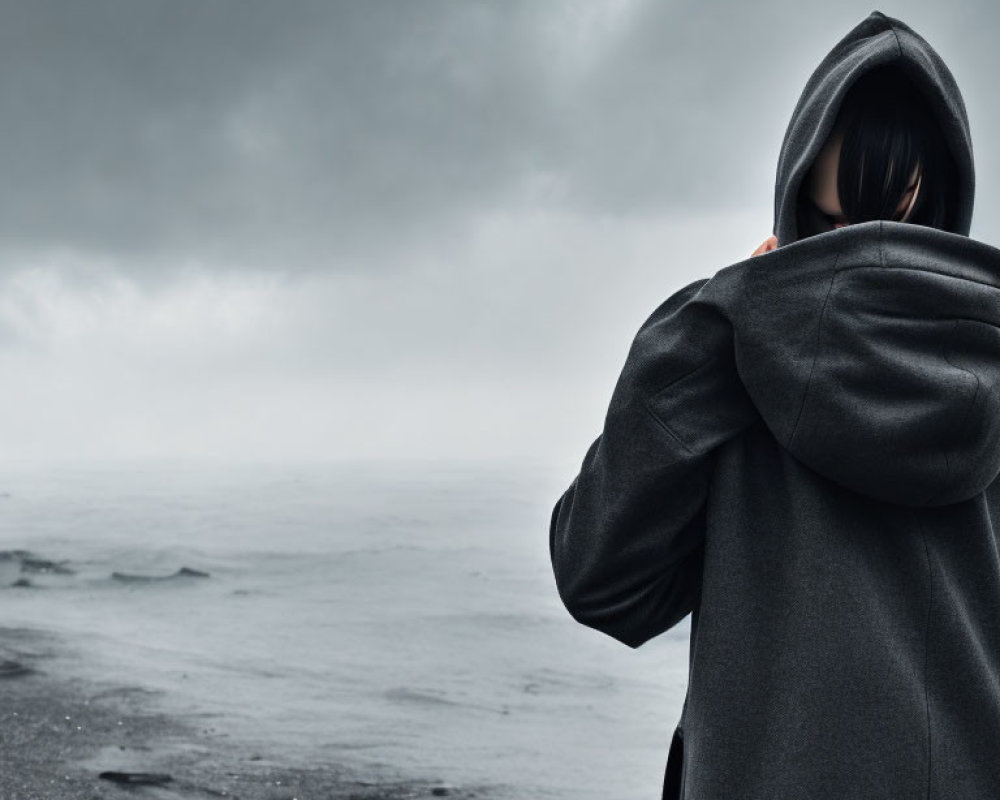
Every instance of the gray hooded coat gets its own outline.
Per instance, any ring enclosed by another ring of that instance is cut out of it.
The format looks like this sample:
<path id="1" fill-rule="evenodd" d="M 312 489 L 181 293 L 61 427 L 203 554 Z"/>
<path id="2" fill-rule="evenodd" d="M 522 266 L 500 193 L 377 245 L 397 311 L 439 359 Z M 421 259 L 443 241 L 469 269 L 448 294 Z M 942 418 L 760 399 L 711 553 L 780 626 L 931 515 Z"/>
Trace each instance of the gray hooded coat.
<path id="1" fill-rule="evenodd" d="M 963 101 L 948 68 L 929 44 L 901 21 L 874 12 L 840 40 L 811 76 L 792 115 L 780 154 L 775 197 L 776 251 L 738 262 L 681 289 L 659 305 L 639 328 L 613 393 L 602 433 L 586 451 L 580 470 L 551 512 L 550 551 L 557 591 L 573 618 L 635 648 L 691 615 L 688 693 L 668 753 L 662 797 L 701 800 L 997 800 L 1000 792 L 1000 534 L 1000 372 L 1000 250 L 969 238 L 974 190 L 972 149 Z M 845 91 L 864 72 L 885 62 L 898 62 L 927 94 L 958 166 L 960 208 L 951 231 L 889 221 L 869 221 L 798 240 L 795 213 L 798 185 L 829 134 Z"/>

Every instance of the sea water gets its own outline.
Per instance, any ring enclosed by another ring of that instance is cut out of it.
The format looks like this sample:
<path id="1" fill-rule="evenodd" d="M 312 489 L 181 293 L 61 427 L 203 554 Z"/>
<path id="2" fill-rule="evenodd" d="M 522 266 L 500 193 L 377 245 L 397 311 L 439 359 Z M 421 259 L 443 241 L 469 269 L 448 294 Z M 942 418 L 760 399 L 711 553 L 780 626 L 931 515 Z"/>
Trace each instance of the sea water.
<path id="1" fill-rule="evenodd" d="M 548 529 L 552 507 L 574 474 L 534 462 L 361 461 L 314 463 L 206 463 L 0 464 L 0 550 L 25 550 L 67 568 L 17 575 L 17 557 L 0 561 L 0 626 L 31 626 L 58 633 L 73 648 L 75 673 L 160 690 L 160 702 L 269 758 L 297 765 L 342 764 L 376 774 L 493 786 L 504 796 L 530 798 L 658 798 L 671 734 L 679 718 L 687 680 L 689 619 L 635 650 L 572 620 L 558 599 L 549 562 Z M 16 577 L 28 577 L 31 587 L 11 587 Z M 174 576 L 182 568 L 207 574 Z"/>

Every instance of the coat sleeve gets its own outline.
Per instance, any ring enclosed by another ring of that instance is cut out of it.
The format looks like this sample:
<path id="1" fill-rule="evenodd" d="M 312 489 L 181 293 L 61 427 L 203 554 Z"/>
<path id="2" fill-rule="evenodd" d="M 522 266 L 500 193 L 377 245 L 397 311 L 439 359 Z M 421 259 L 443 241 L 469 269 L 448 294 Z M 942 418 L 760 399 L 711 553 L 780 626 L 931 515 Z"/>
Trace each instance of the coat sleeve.
<path id="1" fill-rule="evenodd" d="M 676 292 L 653 311 L 636 334 L 611 399 L 602 432 L 586 451 L 580 471 L 553 507 L 550 524 L 550 555 L 559 597 L 574 619 L 634 648 L 677 624 L 693 608 L 700 591 L 708 490 L 716 449 L 759 418 L 736 372 L 732 327 L 724 315 L 703 299 L 702 289 L 711 279 L 700 279 Z"/>

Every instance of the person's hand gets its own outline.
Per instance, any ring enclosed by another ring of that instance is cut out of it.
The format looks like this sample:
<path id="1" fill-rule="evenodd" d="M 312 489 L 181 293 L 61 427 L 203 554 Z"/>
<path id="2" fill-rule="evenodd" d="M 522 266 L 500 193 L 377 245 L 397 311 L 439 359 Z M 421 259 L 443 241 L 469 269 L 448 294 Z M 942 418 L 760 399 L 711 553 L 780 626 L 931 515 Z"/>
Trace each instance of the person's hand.
<path id="1" fill-rule="evenodd" d="M 753 257 L 776 249 L 778 245 L 778 241 L 776 236 L 772 235 L 761 244 L 750 256 Z"/>

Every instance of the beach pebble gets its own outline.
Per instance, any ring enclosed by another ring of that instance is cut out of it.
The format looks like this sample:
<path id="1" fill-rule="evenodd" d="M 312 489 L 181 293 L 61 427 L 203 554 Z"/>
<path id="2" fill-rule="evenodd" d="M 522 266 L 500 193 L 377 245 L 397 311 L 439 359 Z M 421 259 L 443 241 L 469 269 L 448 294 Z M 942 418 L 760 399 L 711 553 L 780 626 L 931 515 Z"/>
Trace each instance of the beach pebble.
<path id="1" fill-rule="evenodd" d="M 24 676 L 33 672 L 32 668 L 25 665 L 20 662 L 13 660 L 0 660 L 0 678 L 7 678 Z"/>
<path id="2" fill-rule="evenodd" d="M 57 562 L 47 559 L 37 557 L 25 556 L 21 556 L 21 572 L 49 573 L 53 573 L 65 575 L 72 575 L 76 572 L 70 568 L 65 566 L 65 562 Z"/>
<path id="3" fill-rule="evenodd" d="M 138 785 L 162 785 L 173 780 L 169 774 L 161 773 L 137 773 L 110 771 L 106 771 L 99 774 L 98 778 L 121 784 Z"/>

